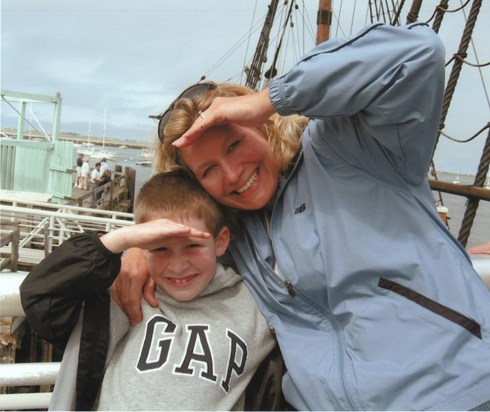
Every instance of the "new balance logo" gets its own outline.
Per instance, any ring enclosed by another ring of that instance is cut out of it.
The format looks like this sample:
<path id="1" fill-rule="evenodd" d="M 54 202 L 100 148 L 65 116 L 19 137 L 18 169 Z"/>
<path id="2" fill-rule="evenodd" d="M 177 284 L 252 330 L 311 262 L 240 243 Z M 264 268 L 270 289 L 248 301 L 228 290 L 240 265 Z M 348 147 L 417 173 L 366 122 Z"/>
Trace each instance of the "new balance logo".
<path id="1" fill-rule="evenodd" d="M 296 208 L 294 214 L 299 214 L 304 212 L 306 208 L 305 203 L 302 204 Z"/>

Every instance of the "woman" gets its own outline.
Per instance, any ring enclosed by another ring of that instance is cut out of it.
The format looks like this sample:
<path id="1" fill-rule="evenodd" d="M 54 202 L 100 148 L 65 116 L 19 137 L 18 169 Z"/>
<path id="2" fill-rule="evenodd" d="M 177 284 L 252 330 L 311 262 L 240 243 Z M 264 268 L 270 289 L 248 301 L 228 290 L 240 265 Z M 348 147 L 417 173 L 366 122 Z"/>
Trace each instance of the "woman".
<path id="1" fill-rule="evenodd" d="M 288 370 L 282 382 L 287 401 L 298 410 L 346 410 L 469 409 L 488 406 L 490 395 L 490 296 L 459 243 L 451 236 L 437 214 L 426 176 L 438 128 L 444 85 L 444 52 L 439 38 L 424 24 L 401 27 L 373 25 L 352 38 L 332 40 L 316 47 L 286 75 L 271 82 L 269 89 L 256 94 L 235 86 L 207 84 L 190 88 L 163 114 L 159 127 L 161 141 L 157 168 L 186 167 L 217 201 L 236 210 L 244 230 L 229 246 L 235 263 L 277 336 Z M 141 280 L 115 285 L 133 321 L 137 321 Z M 305 125 L 302 118 L 280 118 L 297 113 L 309 119 L 300 140 L 298 131 Z M 121 274 L 144 273 L 143 269 L 125 268 Z"/>

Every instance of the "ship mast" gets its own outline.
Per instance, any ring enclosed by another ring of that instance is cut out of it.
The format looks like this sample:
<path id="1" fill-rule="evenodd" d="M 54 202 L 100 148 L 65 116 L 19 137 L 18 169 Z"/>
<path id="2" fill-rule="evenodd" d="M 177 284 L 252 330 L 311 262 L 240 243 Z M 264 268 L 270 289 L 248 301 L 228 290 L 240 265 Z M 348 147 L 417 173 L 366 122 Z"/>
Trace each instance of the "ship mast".
<path id="1" fill-rule="evenodd" d="M 317 30 L 316 43 L 317 45 L 329 39 L 330 32 L 330 28 L 332 20 L 331 1 L 329 0 L 319 0 L 319 8 L 317 14 Z"/>
<path id="2" fill-rule="evenodd" d="M 246 74 L 246 86 L 256 90 L 261 79 L 263 66 L 267 59 L 267 51 L 269 46 L 270 34 L 277 9 L 279 0 L 271 0 L 268 10 L 255 52 L 252 62 L 245 70 Z M 331 22 L 332 22 L 331 0 L 319 0 L 319 6 L 317 14 L 317 28 L 316 45 L 329 39 Z M 270 69 L 265 73 L 265 77 L 269 79 L 273 78 L 277 71 L 276 66 L 278 55 L 277 49 Z M 293 0 L 290 5 L 286 22 L 289 20 L 295 2 Z"/>
<path id="3" fill-rule="evenodd" d="M 261 33 L 251 65 L 245 69 L 247 77 L 246 82 L 246 86 L 253 89 L 256 89 L 262 74 L 262 67 L 267 59 L 267 52 L 269 45 L 270 33 L 276 12 L 279 0 L 272 0 L 268 8 L 268 12 Z"/>

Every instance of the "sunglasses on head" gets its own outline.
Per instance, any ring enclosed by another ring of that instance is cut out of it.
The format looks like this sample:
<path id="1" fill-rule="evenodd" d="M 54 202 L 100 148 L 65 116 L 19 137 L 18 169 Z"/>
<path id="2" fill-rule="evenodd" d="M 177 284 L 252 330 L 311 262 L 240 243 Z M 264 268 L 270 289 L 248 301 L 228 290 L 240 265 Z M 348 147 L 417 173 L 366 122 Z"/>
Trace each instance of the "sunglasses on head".
<path id="1" fill-rule="evenodd" d="M 164 136 L 164 130 L 169 120 L 176 103 L 183 98 L 188 98 L 192 99 L 197 97 L 205 93 L 210 90 L 213 90 L 217 88 L 217 83 L 197 83 L 185 89 L 170 105 L 163 113 L 157 116 L 150 116 L 159 119 L 158 130 L 158 135 L 159 139 L 163 144 Z"/>

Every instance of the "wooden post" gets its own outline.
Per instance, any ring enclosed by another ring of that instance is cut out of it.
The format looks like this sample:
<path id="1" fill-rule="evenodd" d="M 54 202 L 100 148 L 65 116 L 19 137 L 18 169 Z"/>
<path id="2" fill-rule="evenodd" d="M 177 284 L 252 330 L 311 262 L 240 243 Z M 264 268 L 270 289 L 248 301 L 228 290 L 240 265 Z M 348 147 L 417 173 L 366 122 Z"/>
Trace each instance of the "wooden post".
<path id="1" fill-rule="evenodd" d="M 11 244 L 10 257 L 4 261 L 0 267 L 0 269 L 3 269 L 10 265 L 10 269 L 12 272 L 16 272 L 18 268 L 19 252 L 19 245 L 20 235 L 19 222 L 3 221 L 1 223 L 2 233 L 0 237 L 0 246 L 2 247 Z"/>
<path id="2" fill-rule="evenodd" d="M 129 193 L 129 201 L 130 199 L 129 211 L 132 212 L 133 210 L 135 195 L 136 172 L 136 170 L 132 168 L 126 167 L 125 170 L 126 179 L 126 183 Z"/>

